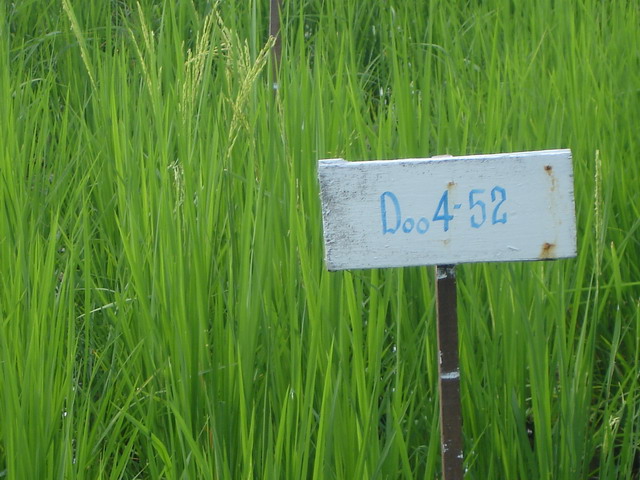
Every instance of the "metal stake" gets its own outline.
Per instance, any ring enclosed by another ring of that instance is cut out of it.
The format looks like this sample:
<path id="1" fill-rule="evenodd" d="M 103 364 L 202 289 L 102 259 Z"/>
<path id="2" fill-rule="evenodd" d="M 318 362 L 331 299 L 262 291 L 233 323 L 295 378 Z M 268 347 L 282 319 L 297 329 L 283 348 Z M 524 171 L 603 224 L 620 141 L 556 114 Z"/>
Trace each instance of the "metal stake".
<path id="1" fill-rule="evenodd" d="M 437 326 L 439 358 L 439 384 L 440 406 L 441 449 L 443 479 L 448 480 L 463 480 L 463 471 L 462 426 L 460 391 L 460 373 L 458 355 L 458 342 L 456 296 L 455 265 L 450 265 L 436 266 Z"/>
<path id="2" fill-rule="evenodd" d="M 272 68 L 273 76 L 273 86 L 274 90 L 278 90 L 278 72 L 281 60 L 281 46 L 280 29 L 281 25 L 280 14 L 282 7 L 282 0 L 270 0 L 270 11 L 269 34 L 271 37 L 275 37 L 275 42 L 272 48 L 273 58 Z"/>

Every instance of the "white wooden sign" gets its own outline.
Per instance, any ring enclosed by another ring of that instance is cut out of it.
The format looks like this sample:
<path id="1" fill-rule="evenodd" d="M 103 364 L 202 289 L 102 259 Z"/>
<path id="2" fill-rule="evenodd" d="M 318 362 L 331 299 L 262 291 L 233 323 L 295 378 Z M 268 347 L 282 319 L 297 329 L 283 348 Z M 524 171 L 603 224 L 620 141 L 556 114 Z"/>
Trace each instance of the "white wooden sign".
<path id="1" fill-rule="evenodd" d="M 318 173 L 321 193 L 326 264 L 329 270 L 451 264 L 470 262 L 496 262 L 553 259 L 576 256 L 576 233 L 571 150 L 548 150 L 543 151 L 457 157 L 356 162 L 348 162 L 341 159 L 320 160 Z"/>

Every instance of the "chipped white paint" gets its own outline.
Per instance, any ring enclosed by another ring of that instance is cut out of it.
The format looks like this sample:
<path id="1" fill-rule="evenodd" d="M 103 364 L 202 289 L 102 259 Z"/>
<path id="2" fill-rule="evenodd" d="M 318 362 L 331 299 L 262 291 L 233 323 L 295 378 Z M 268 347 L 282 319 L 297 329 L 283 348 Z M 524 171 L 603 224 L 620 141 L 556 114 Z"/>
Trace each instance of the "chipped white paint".
<path id="1" fill-rule="evenodd" d="M 544 151 L 458 157 L 360 162 L 347 162 L 341 159 L 320 160 L 318 173 L 321 191 L 326 263 L 329 270 L 410 266 L 475 262 L 498 262 L 565 258 L 576 256 L 576 233 L 571 150 L 548 150 Z"/>
<path id="2" fill-rule="evenodd" d="M 443 380 L 454 380 L 459 378 L 460 374 L 458 370 L 455 371 L 443 373 L 439 377 Z"/>
<path id="3" fill-rule="evenodd" d="M 436 270 L 436 276 L 437 280 L 442 280 L 447 278 L 451 278 L 455 279 L 455 268 L 452 266 L 446 266 L 442 267 L 442 266 Z"/>

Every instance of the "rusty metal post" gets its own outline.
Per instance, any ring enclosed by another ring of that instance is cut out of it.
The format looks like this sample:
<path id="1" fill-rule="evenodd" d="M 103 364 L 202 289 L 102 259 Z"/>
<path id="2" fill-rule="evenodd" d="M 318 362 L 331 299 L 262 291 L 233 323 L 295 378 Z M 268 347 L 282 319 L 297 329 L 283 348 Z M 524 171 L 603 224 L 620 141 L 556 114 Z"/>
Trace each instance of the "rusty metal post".
<path id="1" fill-rule="evenodd" d="M 274 91 L 278 89 L 278 72 L 280 65 L 281 57 L 280 14 L 282 6 L 282 0 L 270 0 L 270 12 L 269 35 L 275 38 L 275 42 L 272 48 L 273 57 L 272 68 L 273 77 L 272 78 Z"/>
<path id="2" fill-rule="evenodd" d="M 463 480 L 463 471 L 462 424 L 460 392 L 460 374 L 458 354 L 458 341 L 455 265 L 436 266 L 436 295 L 438 348 L 439 354 L 439 385 L 442 470 L 444 480 Z"/>

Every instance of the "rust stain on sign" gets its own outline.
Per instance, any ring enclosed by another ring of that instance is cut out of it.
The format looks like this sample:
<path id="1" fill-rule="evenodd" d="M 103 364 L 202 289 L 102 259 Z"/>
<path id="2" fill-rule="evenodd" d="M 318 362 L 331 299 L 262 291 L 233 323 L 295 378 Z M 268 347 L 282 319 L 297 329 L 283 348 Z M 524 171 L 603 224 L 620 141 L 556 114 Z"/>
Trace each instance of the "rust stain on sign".
<path id="1" fill-rule="evenodd" d="M 542 246 L 542 248 L 539 257 L 541 259 L 549 259 L 556 258 L 555 250 L 556 248 L 556 244 L 552 243 L 545 242 Z"/>
<path id="2" fill-rule="evenodd" d="M 550 178 L 551 180 L 551 184 L 550 191 L 553 192 L 556 190 L 557 185 L 557 181 L 555 176 L 553 172 L 553 168 L 552 165 L 545 165 L 544 168 L 545 171 Z"/>

